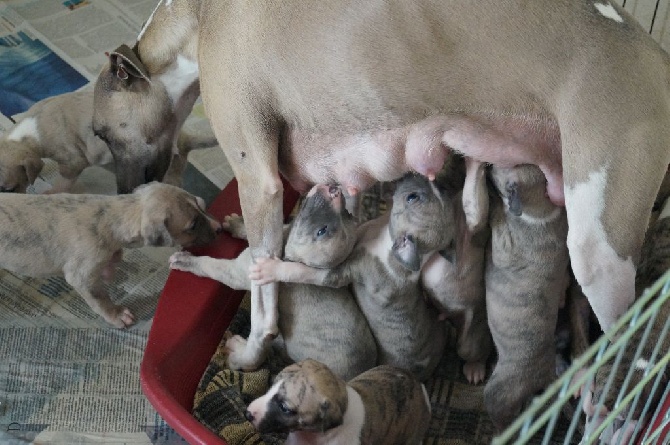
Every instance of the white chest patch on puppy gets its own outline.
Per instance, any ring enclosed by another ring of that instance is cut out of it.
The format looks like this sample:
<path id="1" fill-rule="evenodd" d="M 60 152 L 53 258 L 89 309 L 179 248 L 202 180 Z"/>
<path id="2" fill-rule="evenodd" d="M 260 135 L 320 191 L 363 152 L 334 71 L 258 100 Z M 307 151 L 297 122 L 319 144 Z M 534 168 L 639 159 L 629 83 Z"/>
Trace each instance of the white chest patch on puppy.
<path id="1" fill-rule="evenodd" d="M 601 3 L 595 3 L 594 5 L 597 10 L 604 16 L 617 22 L 623 23 L 623 19 L 613 6 L 609 3 L 605 4 Z"/>
<path id="2" fill-rule="evenodd" d="M 36 118 L 31 117 L 24 119 L 20 122 L 10 131 L 8 136 L 8 140 L 15 141 L 20 141 L 24 138 L 29 137 L 33 138 L 39 142 L 39 135 Z"/>
<path id="3" fill-rule="evenodd" d="M 186 89 L 198 79 L 198 62 L 192 61 L 181 55 L 178 55 L 175 62 L 168 68 L 166 72 L 157 77 L 165 86 L 168 94 L 175 105 L 183 94 Z"/>

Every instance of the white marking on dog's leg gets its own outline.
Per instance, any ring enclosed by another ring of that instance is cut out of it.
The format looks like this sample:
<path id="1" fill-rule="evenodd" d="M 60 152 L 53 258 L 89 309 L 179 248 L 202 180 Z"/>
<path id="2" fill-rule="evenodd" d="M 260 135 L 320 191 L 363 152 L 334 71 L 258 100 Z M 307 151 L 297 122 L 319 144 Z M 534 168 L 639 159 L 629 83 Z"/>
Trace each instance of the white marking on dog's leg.
<path id="1" fill-rule="evenodd" d="M 566 187 L 566 206 L 569 228 L 567 242 L 574 274 L 597 317 L 603 330 L 607 331 L 627 309 L 634 299 L 635 268 L 632 258 L 621 259 L 609 242 L 601 220 L 604 208 L 604 196 L 607 176 L 604 168 L 597 172 L 592 172 L 586 182 L 570 187 Z"/>
<path id="2" fill-rule="evenodd" d="M 164 84 L 173 104 L 177 103 L 184 93 L 198 78 L 199 74 L 197 61 L 190 60 L 182 55 L 178 55 L 176 59 L 164 73 L 158 76 L 158 79 Z"/>
<path id="3" fill-rule="evenodd" d="M 595 8 L 604 16 L 617 22 L 623 23 L 623 19 L 613 6 L 609 3 L 605 4 L 601 3 L 594 3 Z"/>
<path id="4" fill-rule="evenodd" d="M 21 141 L 24 137 L 33 138 L 39 142 L 39 133 L 37 125 L 37 120 L 33 117 L 29 117 L 21 121 L 13 128 L 10 131 L 7 139 L 13 141 Z"/>

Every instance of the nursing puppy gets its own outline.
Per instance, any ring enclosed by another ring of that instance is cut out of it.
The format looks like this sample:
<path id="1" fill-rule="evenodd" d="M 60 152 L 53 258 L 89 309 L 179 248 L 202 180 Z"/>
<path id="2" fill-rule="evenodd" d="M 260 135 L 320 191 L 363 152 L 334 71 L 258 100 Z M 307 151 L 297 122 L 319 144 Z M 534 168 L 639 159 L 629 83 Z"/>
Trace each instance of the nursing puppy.
<path id="1" fill-rule="evenodd" d="M 33 184 L 44 166 L 43 158 L 53 159 L 57 164 L 61 177 L 48 193 L 68 192 L 84 169 L 91 166 L 101 166 L 113 171 L 115 162 L 106 142 L 94 134 L 92 127 L 93 105 L 93 91 L 78 91 L 59 95 L 44 99 L 36 103 L 22 116 L 20 121 L 0 139 L 0 191 L 24 193 L 29 185 Z M 162 161 L 171 165 L 164 178 L 154 174 L 148 169 L 143 182 L 161 179 L 174 185 L 180 185 L 188 153 L 193 149 L 216 145 L 216 140 L 212 135 L 203 137 L 181 132 L 176 141 L 175 154 L 172 160 L 168 157 Z"/>
<path id="2" fill-rule="evenodd" d="M 613 370 L 613 359 L 609 359 L 599 367 L 595 375 L 595 380 L 585 393 L 583 404 L 587 417 L 587 427 L 591 432 L 600 425 L 614 408 L 617 396 L 629 372 L 633 368 L 627 388 L 629 392 L 646 376 L 646 372 L 655 366 L 670 350 L 670 331 L 662 332 L 670 318 L 670 300 L 661 305 L 651 326 L 648 337 L 639 352 L 637 347 L 641 344 L 647 325 L 639 327 L 629 340 L 617 369 Z M 636 287 L 638 295 L 642 295 L 643 291 L 654 284 L 660 277 L 670 269 L 670 199 L 666 199 L 659 216 L 648 232 L 642 250 L 642 257 L 636 279 Z M 660 381 L 658 388 L 652 393 L 655 376 L 644 388 L 638 401 L 630 400 L 617 417 L 600 435 L 600 444 L 634 443 L 633 434 L 640 421 L 645 422 L 655 410 L 663 392 L 670 380 L 670 373 L 666 367 Z M 650 408 L 642 420 L 641 416 L 644 406 L 651 399 Z M 608 392 L 604 392 L 605 386 L 613 371 L 613 380 Z M 600 411 L 595 410 L 601 400 L 604 404 Z M 630 421 L 624 421 L 632 410 Z M 659 348 L 654 357 L 653 351 L 655 346 Z M 618 339 L 613 337 L 612 343 Z"/>
<path id="3" fill-rule="evenodd" d="M 273 385 L 266 394 L 254 400 L 248 407 L 246 417 L 260 432 L 274 432 L 289 431 L 286 445 L 411 445 L 420 444 L 428 428 L 431 416 L 431 409 L 425 387 L 413 378 L 410 373 L 390 366 L 378 366 L 346 382 L 337 376 L 324 365 L 313 360 L 306 360 L 287 367 L 278 374 Z"/>
<path id="4" fill-rule="evenodd" d="M 437 364 L 445 346 L 444 326 L 438 322 L 437 313 L 425 302 L 419 281 L 421 268 L 432 253 L 447 246 L 453 239 L 453 219 L 451 201 L 436 185 L 419 175 L 408 175 L 396 183 L 392 208 L 385 214 L 358 227 L 356 245 L 353 251 L 342 264 L 330 269 L 318 269 L 302 263 L 260 258 L 250 268 L 250 277 L 262 284 L 274 281 L 312 284 L 333 287 L 352 285 L 354 295 L 367 319 L 378 345 L 379 363 L 392 365 L 411 371 L 421 382 L 429 377 Z M 339 251 L 345 246 L 332 246 Z"/>
<path id="5" fill-rule="evenodd" d="M 486 374 L 486 363 L 492 349 L 492 342 L 487 320 L 484 275 L 485 256 L 487 239 L 488 197 L 485 165 L 467 160 L 468 167 L 465 182 L 452 199 L 455 229 L 454 242 L 449 248 L 433 254 L 421 270 L 421 280 L 423 288 L 429 298 L 441 311 L 441 318 L 448 318 L 458 330 L 457 350 L 459 357 L 464 360 L 463 373 L 469 382 L 475 384 L 482 382 Z M 446 171 L 450 177 L 455 176 L 454 172 Z M 467 216 L 464 207 L 470 209 Z"/>
<path id="6" fill-rule="evenodd" d="M 338 377 L 349 379 L 377 365 L 377 351 L 375 342 L 367 322 L 348 287 L 330 288 L 307 284 L 281 283 L 279 290 L 279 315 L 278 324 L 287 354 L 294 362 L 311 358 L 326 364 Z M 317 268 L 332 268 L 343 262 L 353 249 L 356 239 L 354 218 L 346 211 L 344 196 L 339 188 L 317 184 L 305 197 L 295 218 L 287 229 L 288 233 L 285 249 L 285 259 L 301 262 Z M 213 258 L 204 256 L 196 257 L 186 252 L 177 252 L 170 257 L 170 268 L 189 272 L 217 280 L 234 289 L 250 290 L 249 267 L 253 262 L 248 247 L 236 259 L 230 260 Z M 244 235 L 243 224 L 239 218 L 229 218 L 223 223 L 238 235 Z"/>
<path id="7" fill-rule="evenodd" d="M 498 360 L 484 390 L 485 406 L 496 427 L 502 429 L 513 421 L 527 401 L 556 378 L 554 333 L 556 328 L 559 305 L 564 299 L 568 283 L 568 254 L 566 245 L 567 223 L 564 209 L 554 205 L 545 194 L 545 177 L 536 166 L 523 166 L 507 169 L 492 166 L 490 174 L 497 196 L 492 200 L 490 217 L 491 237 L 487 254 L 486 273 L 486 305 L 490 330 L 498 353 Z"/>
<path id="8" fill-rule="evenodd" d="M 195 245 L 211 242 L 221 230 L 221 224 L 205 213 L 205 202 L 179 188 L 164 184 L 153 183 L 137 188 L 133 194 L 113 196 L 76 194 L 40 195 L 0 194 L 0 267 L 21 275 L 38 276 L 63 273 L 66 280 L 84 299 L 94 312 L 116 327 L 122 328 L 134 324 L 134 317 L 130 310 L 112 303 L 103 286 L 103 279 L 111 279 L 116 263 L 121 262 L 122 248 L 144 245 L 150 246 Z"/>

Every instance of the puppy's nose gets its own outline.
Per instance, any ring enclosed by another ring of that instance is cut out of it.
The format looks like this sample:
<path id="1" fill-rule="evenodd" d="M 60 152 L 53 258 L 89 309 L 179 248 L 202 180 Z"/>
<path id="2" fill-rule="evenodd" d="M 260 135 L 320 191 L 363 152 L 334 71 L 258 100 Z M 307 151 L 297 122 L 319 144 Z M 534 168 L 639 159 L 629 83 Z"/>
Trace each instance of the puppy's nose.
<path id="1" fill-rule="evenodd" d="M 246 410 L 245 413 L 245 417 L 249 422 L 253 422 L 254 418 L 253 414 L 248 410 Z"/>

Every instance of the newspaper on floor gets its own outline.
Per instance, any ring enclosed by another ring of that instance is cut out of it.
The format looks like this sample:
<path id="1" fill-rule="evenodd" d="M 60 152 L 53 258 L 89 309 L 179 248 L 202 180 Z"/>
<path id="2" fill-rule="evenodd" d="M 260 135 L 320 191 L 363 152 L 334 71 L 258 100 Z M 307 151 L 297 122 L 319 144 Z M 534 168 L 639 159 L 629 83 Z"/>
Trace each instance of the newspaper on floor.
<path id="1" fill-rule="evenodd" d="M 158 415 L 140 390 L 139 369 L 156 305 L 169 272 L 167 261 L 174 248 L 124 249 L 124 258 L 107 290 L 114 301 L 129 306 L 139 321 L 130 329 L 118 330 L 106 324 L 60 276 L 30 278 L 0 270 L 0 444 L 179 444 L 186 443 Z M 0 137 L 11 131 L 16 121 L 35 102 L 54 95 L 91 87 L 107 57 L 103 54 L 124 43 L 133 44 L 143 23 L 155 8 L 157 0 L 8 0 L 0 2 Z M 191 153 L 192 164 L 221 189 L 231 180 L 232 173 L 220 148 L 212 147 Z M 116 188 L 113 173 L 97 167 L 85 170 L 73 187 L 73 193 L 115 194 Z M 28 193 L 43 193 L 59 178 L 55 162 L 48 162 Z M 187 121 L 187 127 L 199 131 L 211 131 L 200 107 Z"/>

